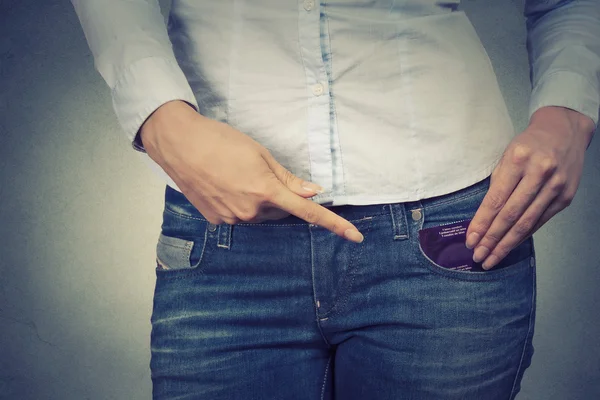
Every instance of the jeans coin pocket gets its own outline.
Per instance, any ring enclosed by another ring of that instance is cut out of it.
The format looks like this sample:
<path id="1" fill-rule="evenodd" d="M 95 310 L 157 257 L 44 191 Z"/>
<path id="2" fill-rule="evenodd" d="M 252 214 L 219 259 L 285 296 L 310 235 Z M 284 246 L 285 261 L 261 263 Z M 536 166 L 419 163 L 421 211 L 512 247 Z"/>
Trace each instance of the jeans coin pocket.
<path id="1" fill-rule="evenodd" d="M 205 241 L 200 241 L 200 238 L 193 238 L 187 239 L 182 237 L 168 236 L 161 232 L 158 241 L 156 248 L 156 271 L 160 273 L 163 272 L 187 270 L 196 270 L 200 266 L 204 253 Z"/>

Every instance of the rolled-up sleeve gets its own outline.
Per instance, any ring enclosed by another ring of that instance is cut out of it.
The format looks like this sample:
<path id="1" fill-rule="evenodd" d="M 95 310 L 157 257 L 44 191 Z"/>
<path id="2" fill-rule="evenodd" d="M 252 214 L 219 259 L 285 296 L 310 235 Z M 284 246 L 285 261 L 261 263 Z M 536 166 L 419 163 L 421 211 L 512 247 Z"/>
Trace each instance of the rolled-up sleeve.
<path id="1" fill-rule="evenodd" d="M 529 118 L 540 108 L 546 106 L 561 106 L 575 110 L 591 118 L 596 129 L 598 125 L 600 105 L 600 0 L 526 0 L 524 9 L 527 31 L 527 47 L 530 69 L 530 80 L 532 88 L 529 106 Z"/>
<path id="2" fill-rule="evenodd" d="M 188 82 L 175 58 L 164 21 L 157 0 L 71 0 L 94 58 L 95 67 L 111 89 L 113 107 L 120 125 L 135 150 L 145 152 L 137 134 L 142 124 L 158 107 L 172 100 L 181 100 L 186 102 L 198 112 L 198 105 Z"/>

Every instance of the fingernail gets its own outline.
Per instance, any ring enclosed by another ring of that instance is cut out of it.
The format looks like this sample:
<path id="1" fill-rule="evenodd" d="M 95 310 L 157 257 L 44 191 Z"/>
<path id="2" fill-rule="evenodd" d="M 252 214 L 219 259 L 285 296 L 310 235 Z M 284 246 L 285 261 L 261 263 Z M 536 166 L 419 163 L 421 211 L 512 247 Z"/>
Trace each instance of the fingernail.
<path id="1" fill-rule="evenodd" d="M 320 186 L 313 183 L 307 182 L 305 182 L 302 187 L 303 187 L 304 190 L 314 193 L 324 193 L 324 189 Z"/>
<path id="2" fill-rule="evenodd" d="M 496 256 L 489 256 L 482 265 L 482 268 L 487 270 L 493 268 L 491 267 L 495 266 L 498 260 Z"/>
<path id="3" fill-rule="evenodd" d="M 472 249 L 479 238 L 479 234 L 475 233 L 477 232 L 472 232 L 469 236 L 466 242 L 466 246 L 468 249 Z"/>
<path id="4" fill-rule="evenodd" d="M 353 229 L 347 229 L 344 234 L 346 238 L 352 241 L 359 243 L 361 243 L 364 239 L 363 235 L 357 230 Z"/>
<path id="5" fill-rule="evenodd" d="M 483 246 L 480 246 L 475 249 L 473 260 L 475 262 L 479 262 L 484 259 L 489 254 L 489 250 L 488 248 Z"/>

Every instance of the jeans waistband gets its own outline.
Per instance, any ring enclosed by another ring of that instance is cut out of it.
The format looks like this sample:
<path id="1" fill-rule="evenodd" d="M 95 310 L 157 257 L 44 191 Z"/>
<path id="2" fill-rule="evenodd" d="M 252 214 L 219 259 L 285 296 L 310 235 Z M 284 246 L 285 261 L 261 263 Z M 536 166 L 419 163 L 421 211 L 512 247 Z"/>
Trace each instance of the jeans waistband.
<path id="1" fill-rule="evenodd" d="M 490 175 L 488 177 L 474 184 L 454 192 L 421 200 L 397 203 L 393 203 L 366 205 L 356 205 L 324 206 L 347 220 L 355 220 L 368 217 L 372 217 L 384 214 L 394 213 L 405 214 L 409 211 L 437 206 L 459 200 L 462 198 L 477 194 L 488 189 L 490 181 Z M 165 193 L 165 208 L 177 214 L 184 215 L 194 219 L 198 219 L 207 222 L 205 217 L 191 204 L 183 194 L 167 185 Z M 294 215 L 289 216 L 278 220 L 270 220 L 259 223 L 250 225 L 258 225 L 262 224 L 275 225 L 306 224 L 309 223 Z M 240 225 L 244 225 L 243 221 Z"/>

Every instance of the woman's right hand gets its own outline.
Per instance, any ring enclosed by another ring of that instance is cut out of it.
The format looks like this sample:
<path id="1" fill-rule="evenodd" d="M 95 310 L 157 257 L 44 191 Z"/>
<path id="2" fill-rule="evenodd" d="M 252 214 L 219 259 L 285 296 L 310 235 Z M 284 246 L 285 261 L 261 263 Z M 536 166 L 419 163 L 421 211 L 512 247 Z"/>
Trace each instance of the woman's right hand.
<path id="1" fill-rule="evenodd" d="M 324 207 L 308 199 L 317 193 L 303 189 L 307 182 L 295 176 L 276 161 L 267 149 L 250 137 L 227 124 L 204 117 L 185 102 L 177 100 L 163 104 L 145 122 L 139 135 L 149 157 L 157 163 L 177 185 L 185 196 L 211 224 L 227 223 L 232 225 L 239 222 L 254 223 L 284 218 L 292 214 L 312 224 L 321 226 L 344 238 L 357 242 L 362 242 L 362 235 L 352 238 L 345 237 L 347 229 L 357 230 L 353 224 Z"/>

